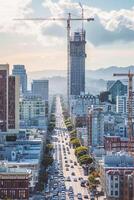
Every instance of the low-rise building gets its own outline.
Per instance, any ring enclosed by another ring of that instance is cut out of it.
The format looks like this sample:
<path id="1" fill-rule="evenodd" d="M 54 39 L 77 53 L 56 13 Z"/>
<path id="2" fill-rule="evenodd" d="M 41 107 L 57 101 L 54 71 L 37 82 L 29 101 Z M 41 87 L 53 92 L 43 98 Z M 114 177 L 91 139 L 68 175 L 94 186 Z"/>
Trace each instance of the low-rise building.
<path id="1" fill-rule="evenodd" d="M 129 151 L 129 148 L 131 148 L 131 151 L 134 152 L 134 140 L 129 141 L 129 139 L 127 138 L 122 137 L 118 136 L 104 136 L 104 148 L 106 152 L 108 151 L 112 151 L 116 152 L 123 151 L 123 150 L 127 152 Z"/>
<path id="2" fill-rule="evenodd" d="M 29 198 L 29 186 L 31 175 L 31 170 L 29 170 L 21 168 L 9 168 L 6 162 L 1 162 L 0 165 L 0 199 L 21 199 L 28 200 Z"/>
<path id="3" fill-rule="evenodd" d="M 105 155 L 103 159 L 100 163 L 100 175 L 101 185 L 103 190 L 106 194 L 106 196 L 107 200 L 133 200 L 134 198 L 134 191 L 133 193 L 134 183 L 133 176 L 130 177 L 129 175 L 132 175 L 134 170 L 134 157 L 124 152 L 120 152 L 116 153 L 111 152 L 106 155 Z"/>
<path id="4" fill-rule="evenodd" d="M 29 187 L 30 191 L 33 191 L 36 186 L 38 182 L 38 178 L 39 174 L 41 159 L 42 158 L 43 146 L 44 136 L 39 136 L 39 133 L 35 133 L 29 132 L 29 136 L 25 136 L 27 137 L 20 139 L 15 140 L 17 141 L 6 141 L 2 144 L 0 144 L 0 159 L 3 161 L 7 160 L 6 161 L 8 168 L 19 168 L 24 169 L 31 170 L 31 175 Z"/>

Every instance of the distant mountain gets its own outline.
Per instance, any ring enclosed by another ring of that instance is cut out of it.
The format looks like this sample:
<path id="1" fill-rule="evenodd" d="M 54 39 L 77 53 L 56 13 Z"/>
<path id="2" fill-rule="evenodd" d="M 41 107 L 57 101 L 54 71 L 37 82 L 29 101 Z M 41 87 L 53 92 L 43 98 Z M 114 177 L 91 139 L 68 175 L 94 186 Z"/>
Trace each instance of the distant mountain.
<path id="1" fill-rule="evenodd" d="M 131 72 L 134 72 L 134 66 L 122 67 L 110 66 L 112 67 L 105 68 L 101 68 L 97 70 L 89 70 L 86 72 L 86 76 L 89 77 L 93 78 L 94 77 L 95 79 L 99 79 L 110 80 L 115 79 L 113 76 L 114 73 L 128 73 L 129 69 Z"/>
<path id="2" fill-rule="evenodd" d="M 134 66 L 132 65 L 133 66 L 123 67 L 119 67 L 113 66 L 106 68 L 102 68 L 95 70 L 86 70 L 86 78 L 99 79 L 109 80 L 110 79 L 114 79 L 113 74 L 114 73 L 127 73 L 130 69 L 130 71 L 134 72 Z M 67 74 L 66 70 L 44 70 L 44 71 L 28 72 L 28 74 L 31 78 L 32 79 L 40 79 L 46 77 L 50 77 L 57 76 L 66 77 Z"/>
<path id="3" fill-rule="evenodd" d="M 110 80 L 115 79 L 115 77 L 113 77 L 113 73 L 126 73 L 130 70 L 132 72 L 134 72 L 134 66 L 125 67 L 121 67 L 111 66 L 112 67 L 97 69 L 99 70 L 86 70 L 86 92 L 88 92 L 92 94 L 97 94 L 101 91 L 107 90 L 106 89 L 106 84 L 107 80 Z M 67 74 L 65 70 L 43 70 L 45 71 L 29 72 L 28 75 L 29 83 L 29 87 L 30 89 L 30 84 L 33 79 L 48 79 L 49 81 L 49 86 L 50 94 L 60 93 L 62 94 L 66 94 L 67 88 L 67 83 L 66 76 Z M 117 79 L 117 76 L 116 78 Z M 124 77 L 123 78 L 124 80 Z"/>

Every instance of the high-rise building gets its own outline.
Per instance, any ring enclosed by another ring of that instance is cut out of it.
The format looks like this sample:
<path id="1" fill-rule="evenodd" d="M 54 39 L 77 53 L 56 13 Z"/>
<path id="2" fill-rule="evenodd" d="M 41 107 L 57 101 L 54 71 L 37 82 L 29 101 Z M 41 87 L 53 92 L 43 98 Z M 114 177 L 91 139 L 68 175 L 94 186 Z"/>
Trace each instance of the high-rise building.
<path id="1" fill-rule="evenodd" d="M 118 80 L 114 82 L 113 83 L 110 88 L 110 86 L 107 88 L 109 88 L 108 92 L 109 91 L 111 95 L 111 99 L 113 103 L 116 103 L 116 97 L 119 96 L 127 94 L 127 85 L 123 84 L 120 80 Z"/>
<path id="2" fill-rule="evenodd" d="M 6 132 L 14 130 L 18 130 L 19 126 L 19 78 L 14 76 L 9 76 L 9 65 L 7 64 L 3 65 L 0 65 L 0 131 L 2 132 Z"/>
<path id="3" fill-rule="evenodd" d="M 14 65 L 13 68 L 12 73 L 15 77 L 16 75 L 19 76 L 20 80 L 20 91 L 23 93 L 21 94 L 25 94 L 27 91 L 27 75 L 26 70 L 24 65 Z"/>
<path id="4" fill-rule="evenodd" d="M 49 81 L 47 80 L 33 80 L 32 85 L 32 95 L 34 96 L 38 96 L 39 97 L 40 96 L 43 100 L 48 101 L 49 95 Z"/>
<path id="5" fill-rule="evenodd" d="M 100 146 L 104 145 L 103 144 L 104 132 L 104 114 L 102 108 L 98 108 L 100 107 L 96 108 L 92 108 L 89 110 L 88 119 L 88 140 L 89 146 L 95 147 Z"/>
<path id="6" fill-rule="evenodd" d="M 0 131 L 4 132 L 7 131 L 8 127 L 8 104 L 7 106 L 8 100 L 8 79 L 9 69 L 9 65 L 7 64 L 3 65 L 0 65 Z"/>
<path id="7" fill-rule="evenodd" d="M 126 115 L 127 113 L 128 115 L 128 96 L 127 95 L 123 95 L 121 96 L 117 96 L 116 99 L 116 112 L 122 114 Z M 132 106 L 132 112 L 134 118 L 134 94 L 133 92 Z"/>
<path id="8" fill-rule="evenodd" d="M 15 76 L 9 76 L 8 79 L 8 129 L 17 129 L 18 131 L 19 127 L 19 77 Z"/>
<path id="9" fill-rule="evenodd" d="M 85 92 L 85 56 L 86 58 L 85 49 L 85 43 L 86 45 L 85 36 L 85 32 L 83 31 L 79 32 L 75 32 L 72 36 L 70 40 L 70 64 L 68 76 L 69 76 L 68 78 L 69 84 L 68 82 L 69 92 L 69 96 L 72 95 L 80 95 L 80 94 Z"/>

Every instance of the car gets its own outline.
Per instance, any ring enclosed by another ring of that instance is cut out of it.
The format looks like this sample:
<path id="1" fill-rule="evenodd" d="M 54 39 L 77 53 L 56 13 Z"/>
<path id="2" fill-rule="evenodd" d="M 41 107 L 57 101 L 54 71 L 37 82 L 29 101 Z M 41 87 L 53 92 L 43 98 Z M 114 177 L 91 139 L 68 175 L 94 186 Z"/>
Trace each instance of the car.
<path id="1" fill-rule="evenodd" d="M 64 159 L 67 159 L 67 157 L 64 157 Z"/>
<path id="2" fill-rule="evenodd" d="M 74 161 L 74 165 L 77 165 L 77 163 L 78 162 Z"/>
<path id="3" fill-rule="evenodd" d="M 73 163 L 72 159 L 71 161 L 70 159 L 70 163 Z"/>
<path id="4" fill-rule="evenodd" d="M 69 191 L 73 191 L 73 187 L 71 185 L 69 188 Z"/>
<path id="5" fill-rule="evenodd" d="M 82 194 L 80 193 L 78 193 L 77 196 L 79 200 L 82 200 Z"/>
<path id="6" fill-rule="evenodd" d="M 75 176 L 75 173 L 73 172 L 70 174 L 73 176 Z"/>
<path id="7" fill-rule="evenodd" d="M 68 163 L 67 159 L 66 161 L 65 159 L 65 163 Z"/>
<path id="8" fill-rule="evenodd" d="M 65 164 L 65 167 L 69 167 L 70 165 L 69 164 Z"/>
<path id="9" fill-rule="evenodd" d="M 69 168 L 66 168 L 66 171 L 69 171 Z"/>
<path id="10" fill-rule="evenodd" d="M 85 200 L 86 199 L 89 199 L 88 195 L 84 195 Z"/>
<path id="11" fill-rule="evenodd" d="M 73 164 L 72 166 L 71 164 L 71 168 L 74 168 Z"/>
<path id="12" fill-rule="evenodd" d="M 66 179 L 66 181 L 71 181 L 71 179 L 69 175 Z"/>
<path id="13" fill-rule="evenodd" d="M 74 182 L 77 182 L 77 178 L 74 178 Z"/>
<path id="14" fill-rule="evenodd" d="M 85 182 L 82 178 L 80 182 L 81 187 L 85 187 Z"/>

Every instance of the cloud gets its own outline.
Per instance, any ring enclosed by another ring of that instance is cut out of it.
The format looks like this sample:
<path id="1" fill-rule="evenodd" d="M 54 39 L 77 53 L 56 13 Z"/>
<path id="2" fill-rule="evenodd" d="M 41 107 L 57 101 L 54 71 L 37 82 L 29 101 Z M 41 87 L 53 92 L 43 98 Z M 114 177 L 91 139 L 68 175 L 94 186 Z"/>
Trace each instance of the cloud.
<path id="1" fill-rule="evenodd" d="M 32 1 L 33 0 L 12 0 L 14 1 L 6 0 L 0 0 L 0 32 L 13 32 L 15 27 L 16 23 L 13 19 L 18 17 L 30 16 L 28 15 L 32 14 L 32 8 L 31 10 L 30 5 Z"/>
<path id="2" fill-rule="evenodd" d="M 66 24 L 62 21 L 54 21 L 56 22 L 50 21 L 39 22 L 27 21 L 14 21 L 13 18 L 19 18 L 34 17 L 35 12 L 36 12 L 32 6 L 32 0 L 0 0 L 0 32 L 13 33 L 35 36 L 37 41 L 41 42 L 41 44 L 47 45 L 51 44 L 55 45 L 63 43 L 63 37 L 66 33 L 65 32 Z M 117 11 L 113 10 L 109 12 L 107 11 L 86 5 L 83 5 L 84 9 L 84 13 L 85 17 L 95 17 L 95 22 L 91 22 L 89 25 L 85 25 L 87 29 L 88 39 L 90 41 L 95 45 L 99 45 L 108 43 L 116 41 L 125 41 L 129 42 L 134 40 L 133 33 L 134 35 L 134 7 L 129 10 L 125 9 L 121 9 Z M 44 13 L 50 13 L 50 17 L 67 17 L 67 15 L 70 11 L 72 13 L 72 17 L 77 17 L 81 16 L 81 9 L 78 3 L 73 2 L 70 0 L 42 0 L 42 8 L 44 9 Z M 79 24 L 73 22 L 73 26 L 75 27 Z"/>
<path id="3" fill-rule="evenodd" d="M 100 21 L 100 20 L 96 15 L 96 19 L 94 23 L 95 24 L 90 24 L 87 29 L 87 37 L 88 41 L 89 41 L 96 46 L 104 45 L 119 42 L 120 43 L 126 42 L 124 43 L 133 42 L 134 40 L 134 31 L 122 25 L 118 26 L 114 31 L 108 30 L 105 28 L 104 27 Z"/>
<path id="4" fill-rule="evenodd" d="M 95 18 L 95 22 L 90 24 L 91 25 L 86 25 L 86 27 L 90 27 L 88 31 L 89 31 L 89 36 L 88 38 L 93 44 L 98 45 L 104 44 L 117 41 L 125 41 L 129 42 L 130 41 L 134 41 L 134 7 L 129 10 L 125 9 L 115 10 L 110 11 L 110 12 L 106 11 L 93 7 L 91 7 L 87 5 L 83 5 L 84 9 L 84 13 L 85 17 L 93 17 Z M 62 16 L 67 17 L 67 13 L 71 11 L 71 13 L 73 13 L 72 17 L 75 16 L 79 16 L 81 15 L 81 11 L 80 7 L 78 3 L 72 3 L 71 0 L 61 0 L 54 2 L 51 0 L 44 0 L 44 1 L 43 5 L 45 9 L 49 10 L 52 16 Z M 59 33 L 59 37 L 61 36 Z M 61 24 L 64 26 L 66 25 Z"/>

